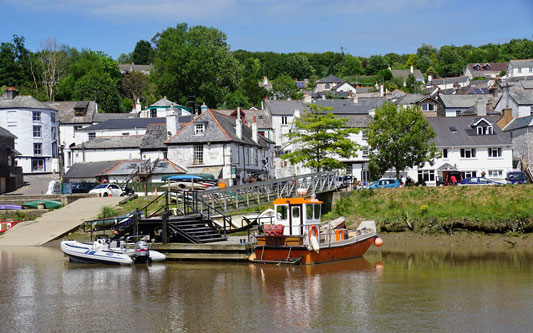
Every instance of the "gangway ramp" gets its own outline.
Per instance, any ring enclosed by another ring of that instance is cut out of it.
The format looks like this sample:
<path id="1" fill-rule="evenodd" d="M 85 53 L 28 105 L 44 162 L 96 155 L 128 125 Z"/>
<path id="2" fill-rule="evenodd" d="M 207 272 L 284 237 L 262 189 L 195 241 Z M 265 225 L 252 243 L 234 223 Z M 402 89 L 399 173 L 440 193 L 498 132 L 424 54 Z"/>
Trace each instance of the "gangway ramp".
<path id="1" fill-rule="evenodd" d="M 34 221 L 21 222 L 0 237 L 0 246 L 40 246 L 61 237 L 81 225 L 84 221 L 94 219 L 100 212 L 103 206 L 115 206 L 124 198 L 118 197 L 92 197 L 80 199 L 71 203 L 60 209 L 57 209 L 44 214 Z"/>

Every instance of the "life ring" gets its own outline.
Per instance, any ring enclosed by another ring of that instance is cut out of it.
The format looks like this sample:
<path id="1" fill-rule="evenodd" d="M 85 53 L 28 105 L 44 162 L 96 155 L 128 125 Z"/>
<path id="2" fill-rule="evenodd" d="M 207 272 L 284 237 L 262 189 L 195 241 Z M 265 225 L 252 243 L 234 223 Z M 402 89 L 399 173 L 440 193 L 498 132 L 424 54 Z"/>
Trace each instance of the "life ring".
<path id="1" fill-rule="evenodd" d="M 312 225 L 309 229 L 309 234 L 308 236 L 310 240 L 313 235 L 313 231 L 314 231 L 314 235 L 318 240 L 319 232 L 316 226 L 314 225 Z"/>

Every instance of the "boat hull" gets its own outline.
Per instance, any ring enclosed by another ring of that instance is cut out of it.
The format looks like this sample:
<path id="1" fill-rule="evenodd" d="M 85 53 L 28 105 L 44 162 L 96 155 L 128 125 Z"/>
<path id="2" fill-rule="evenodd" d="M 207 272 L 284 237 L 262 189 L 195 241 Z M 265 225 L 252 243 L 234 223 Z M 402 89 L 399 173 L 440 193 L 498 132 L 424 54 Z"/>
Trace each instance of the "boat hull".
<path id="1" fill-rule="evenodd" d="M 373 243 L 376 236 L 375 234 L 364 238 L 357 238 L 349 239 L 343 242 L 329 243 L 321 243 L 319 251 L 310 250 L 305 246 L 301 245 L 291 246 L 259 245 L 255 247 L 255 262 L 274 263 L 296 263 L 305 265 L 309 265 L 340 260 L 362 257 Z"/>
<path id="2" fill-rule="evenodd" d="M 79 242 L 73 241 L 61 241 L 61 250 L 69 257 L 72 262 L 92 263 L 116 265 L 125 265 L 132 264 L 133 261 L 127 254 L 111 251 L 96 250 L 91 247 Z"/>

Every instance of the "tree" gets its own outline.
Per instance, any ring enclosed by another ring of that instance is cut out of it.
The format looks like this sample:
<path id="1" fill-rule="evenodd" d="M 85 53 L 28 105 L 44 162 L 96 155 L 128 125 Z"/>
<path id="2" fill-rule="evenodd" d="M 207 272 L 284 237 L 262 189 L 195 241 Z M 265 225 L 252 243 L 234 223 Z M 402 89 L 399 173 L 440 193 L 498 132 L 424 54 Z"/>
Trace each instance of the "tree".
<path id="1" fill-rule="evenodd" d="M 387 64 L 384 58 L 380 55 L 373 55 L 367 60 L 366 65 L 366 71 L 367 75 L 376 75 L 380 70 L 387 69 Z"/>
<path id="2" fill-rule="evenodd" d="M 48 100 L 53 101 L 55 100 L 56 87 L 61 79 L 65 77 L 67 73 L 67 53 L 64 46 L 58 46 L 56 40 L 52 38 L 49 38 L 41 43 L 41 49 L 37 55 L 40 62 L 41 68 L 42 82 L 47 94 Z"/>
<path id="3" fill-rule="evenodd" d="M 433 64 L 430 57 L 425 55 L 421 56 L 417 56 L 417 57 L 415 61 L 415 68 L 419 69 L 422 73 L 426 72 L 427 69 L 433 65 Z"/>
<path id="4" fill-rule="evenodd" d="M 288 134 L 289 142 L 295 146 L 295 149 L 291 152 L 282 156 L 282 158 L 288 160 L 293 164 L 302 163 L 306 167 L 314 168 L 317 172 L 344 168 L 345 164 L 338 159 L 341 158 L 348 158 L 354 155 L 360 147 L 349 138 L 350 134 L 357 133 L 359 130 L 355 128 L 346 128 L 347 119 L 337 117 L 329 111 L 333 109 L 313 104 L 309 104 L 308 109 L 301 117 L 295 118 L 293 125 L 295 129 Z"/>
<path id="5" fill-rule="evenodd" d="M 223 100 L 224 102 L 223 107 L 229 109 L 234 109 L 238 107 L 244 108 L 245 109 L 249 109 L 251 105 L 250 103 L 241 91 L 237 91 L 235 92 L 226 94 L 226 95 Z"/>
<path id="6" fill-rule="evenodd" d="M 136 64 L 146 65 L 151 63 L 153 59 L 154 51 L 149 41 L 141 40 L 139 41 L 138 41 L 132 53 L 131 58 L 132 62 Z"/>
<path id="7" fill-rule="evenodd" d="M 286 99 L 290 98 L 295 99 L 296 94 L 299 90 L 297 86 L 296 81 L 289 76 L 284 74 L 272 80 L 272 92 L 274 96 L 278 99 Z"/>
<path id="8" fill-rule="evenodd" d="M 117 62 L 120 64 L 127 64 L 132 62 L 132 54 L 130 53 L 127 54 L 123 53 L 117 58 Z"/>
<path id="9" fill-rule="evenodd" d="M 188 28 L 187 24 L 179 24 L 174 28 L 169 28 L 162 32 L 154 41 L 158 46 L 154 63 L 154 70 L 151 75 L 161 95 L 166 95 L 172 100 L 184 104 L 193 96 L 198 100 L 204 101 L 207 105 L 214 106 L 219 104 L 227 93 L 235 91 L 238 86 L 243 66 L 234 58 L 226 41 L 226 35 L 218 29 L 199 26 Z"/>
<path id="10" fill-rule="evenodd" d="M 434 143 L 429 141 L 435 137 L 435 132 L 420 110 L 418 106 L 398 107 L 392 103 L 385 103 L 381 108 L 377 108 L 374 117 L 367 130 L 367 137 L 368 143 L 371 149 L 369 167 L 373 178 L 378 178 L 387 170 L 394 168 L 396 172 L 396 178 L 400 179 L 400 172 L 408 168 L 416 166 L 421 167 L 428 161 L 431 165 L 437 156 L 437 151 Z"/>
<path id="11" fill-rule="evenodd" d="M 36 72 L 33 66 L 35 63 L 32 53 L 24 47 L 25 39 L 16 35 L 13 35 L 12 43 L 6 43 L 2 42 L 0 45 L 0 86 L 6 85 L 19 87 L 24 86 L 32 86 L 37 89 L 37 83 Z"/>
<path id="12" fill-rule="evenodd" d="M 463 59 L 457 51 L 455 46 L 442 46 L 438 53 L 438 69 L 439 75 L 444 76 L 456 76 L 461 74 L 466 64 Z"/>
<path id="13" fill-rule="evenodd" d="M 75 82 L 72 96 L 74 100 L 95 100 L 98 104 L 100 109 L 104 112 L 110 113 L 115 112 L 121 112 L 121 99 L 113 79 L 107 74 L 103 75 L 99 75 L 94 72 L 90 72 Z"/>
<path id="14" fill-rule="evenodd" d="M 257 80 L 250 78 L 245 78 L 241 84 L 241 89 L 240 89 L 246 98 L 251 104 L 256 106 L 260 105 L 263 99 L 268 96 L 269 92 L 263 87 L 259 86 Z"/>
<path id="15" fill-rule="evenodd" d="M 364 70 L 361 62 L 358 58 L 348 54 L 349 55 L 345 55 L 344 61 L 341 68 L 339 75 L 342 77 L 345 77 L 364 74 Z"/>
<path id="16" fill-rule="evenodd" d="M 147 94 L 146 93 L 150 88 L 150 81 L 148 76 L 140 72 L 133 71 L 125 75 L 121 80 L 121 87 L 126 97 L 130 98 L 134 101 L 140 100 L 142 96 Z"/>
<path id="17" fill-rule="evenodd" d="M 405 86 L 408 92 L 411 93 L 415 93 L 417 92 L 418 84 L 413 74 L 409 73 L 407 78 Z"/>
<path id="18" fill-rule="evenodd" d="M 275 78 L 281 75 L 287 75 L 292 78 L 301 80 L 309 77 L 312 73 L 312 69 L 310 64 L 308 60 L 304 56 L 297 54 L 292 53 L 290 54 L 283 54 L 277 58 L 273 64 L 274 78 Z"/>

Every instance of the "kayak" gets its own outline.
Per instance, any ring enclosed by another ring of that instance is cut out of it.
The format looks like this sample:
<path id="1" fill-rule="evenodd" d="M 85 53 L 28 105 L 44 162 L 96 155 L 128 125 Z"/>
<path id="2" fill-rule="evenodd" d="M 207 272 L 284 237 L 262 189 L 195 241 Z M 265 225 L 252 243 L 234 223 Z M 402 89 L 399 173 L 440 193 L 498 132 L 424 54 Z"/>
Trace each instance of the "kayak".
<path id="1" fill-rule="evenodd" d="M 22 206 L 18 205 L 8 204 L 0 204 L 0 210 L 18 210 L 22 209 Z"/>
<path id="2" fill-rule="evenodd" d="M 34 200 L 36 201 L 31 201 L 23 203 L 21 207 L 37 209 L 44 206 L 44 208 L 49 209 L 53 209 L 58 208 L 61 206 L 61 202 L 57 201 L 49 200 Z"/>
<path id="3" fill-rule="evenodd" d="M 1 233 L 5 232 L 9 230 L 16 225 L 16 224 L 22 222 L 20 221 L 0 221 L 0 233 Z"/>

